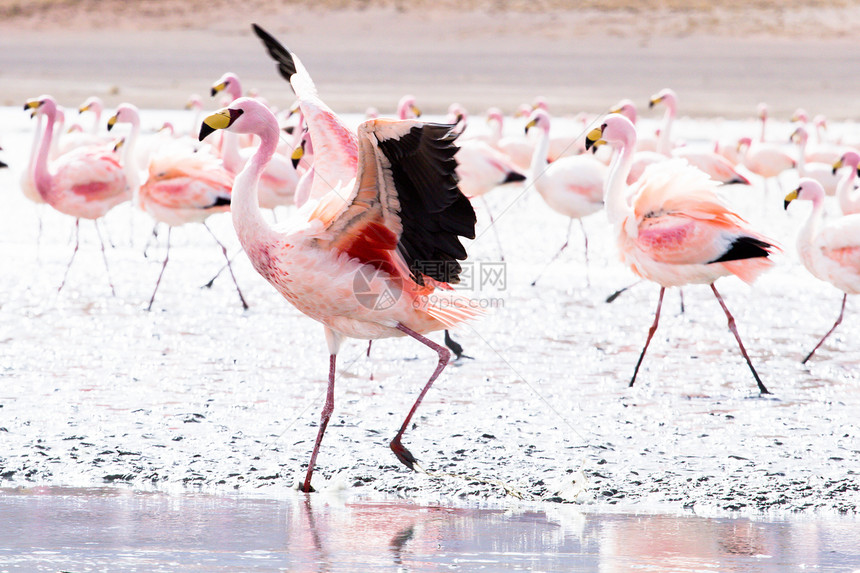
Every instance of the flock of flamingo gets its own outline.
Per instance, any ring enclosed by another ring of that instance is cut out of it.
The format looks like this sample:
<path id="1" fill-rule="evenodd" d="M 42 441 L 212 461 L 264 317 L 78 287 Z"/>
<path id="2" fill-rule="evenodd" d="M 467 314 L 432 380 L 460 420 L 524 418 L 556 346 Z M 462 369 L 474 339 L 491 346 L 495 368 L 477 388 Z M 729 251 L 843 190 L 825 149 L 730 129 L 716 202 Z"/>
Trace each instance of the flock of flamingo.
<path id="1" fill-rule="evenodd" d="M 757 138 L 715 142 L 714 151 L 699 151 L 674 143 L 671 131 L 678 99 L 668 88 L 652 97 L 651 106 L 665 106 L 664 121 L 657 137 L 637 131 L 636 106 L 625 99 L 581 138 L 551 137 L 551 117 L 542 101 L 527 107 L 526 135 L 503 137 L 501 110 L 488 110 L 489 136 L 466 135 L 466 112 L 453 104 L 448 124 L 420 121 L 413 97 L 402 99 L 398 119 L 379 118 L 374 110 L 354 131 L 322 101 L 300 59 L 258 26 L 253 27 L 297 97 L 295 106 L 278 116 L 261 97 L 244 97 L 237 76 L 227 73 L 212 86 L 212 95 L 227 93 L 225 107 L 196 124 L 193 135 L 175 135 L 168 125 L 141 149 L 139 111 L 131 104 L 121 104 L 107 122 L 108 130 L 127 123 L 127 133 L 121 140 L 100 131 L 101 101 L 90 98 L 79 110 L 95 113 L 94 130 L 63 133 L 63 112 L 50 95 L 29 100 L 25 106 L 38 121 L 29 165 L 20 182 L 25 196 L 75 218 L 98 221 L 116 206 L 129 200 L 170 229 L 229 211 L 240 243 L 255 270 L 300 311 L 323 324 L 330 357 L 326 401 L 302 491 L 310 491 L 316 458 L 333 408 L 336 359 L 342 340 L 408 336 L 436 351 L 439 361 L 389 446 L 399 460 L 412 469 L 417 460 L 400 441 L 423 397 L 450 360 L 450 351 L 425 336 L 479 317 L 482 311 L 472 300 L 452 290 L 467 254 L 460 238 L 475 238 L 476 215 L 471 203 L 501 185 L 520 182 L 537 190 L 548 206 L 573 222 L 603 210 L 614 229 L 621 258 L 637 276 L 660 285 L 660 294 L 653 321 L 629 384 L 633 385 L 658 324 L 665 288 L 709 284 L 727 317 L 729 327 L 761 393 L 770 393 L 753 366 L 715 281 L 732 274 L 749 283 L 771 267 L 778 244 L 744 220 L 721 194 L 721 185 L 749 184 L 752 177 L 767 183 L 792 168 L 800 175 L 798 186 L 785 196 L 785 209 L 795 200 L 811 201 L 813 210 L 798 235 L 798 254 L 809 272 L 845 292 L 838 320 L 807 357 L 807 361 L 842 320 L 847 296 L 860 292 L 860 191 L 856 190 L 860 147 L 811 140 L 809 119 L 799 110 L 793 137 L 798 153 L 793 155 L 765 136 L 766 107 L 760 108 L 761 132 Z M 371 291 L 394 293 L 391 305 L 369 305 L 354 294 L 354 277 L 362 272 Z M 301 223 L 287 230 L 272 225 L 262 210 L 296 204 Z M 842 214 L 825 216 L 825 202 L 835 195 Z M 148 306 L 152 307 L 161 278 L 160 274 Z"/>

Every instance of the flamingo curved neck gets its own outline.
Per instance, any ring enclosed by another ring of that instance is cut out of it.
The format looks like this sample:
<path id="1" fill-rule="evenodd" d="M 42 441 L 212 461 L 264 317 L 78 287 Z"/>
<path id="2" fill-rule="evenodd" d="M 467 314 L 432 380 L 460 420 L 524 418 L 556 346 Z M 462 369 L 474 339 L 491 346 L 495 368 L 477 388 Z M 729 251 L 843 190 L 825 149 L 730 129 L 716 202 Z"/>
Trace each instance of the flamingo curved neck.
<path id="1" fill-rule="evenodd" d="M 123 164 L 127 182 L 129 188 L 133 194 L 137 194 L 141 185 L 140 175 L 136 160 L 135 149 L 140 130 L 140 122 L 139 117 L 135 116 L 131 122 L 131 132 L 125 144 L 125 148 L 123 154 Z"/>
<path id="2" fill-rule="evenodd" d="M 860 192 L 854 192 L 854 185 L 857 178 L 857 166 L 849 164 L 847 173 L 839 182 L 836 193 L 839 204 L 843 214 L 847 214 L 857 212 L 860 207 Z"/>
<path id="3" fill-rule="evenodd" d="M 604 202 L 609 222 L 615 226 L 620 226 L 633 212 L 627 200 L 628 187 L 626 182 L 633 165 L 633 151 L 635 147 L 635 142 L 627 141 L 618 146 L 615 159 L 612 164 L 605 186 Z"/>
<path id="4" fill-rule="evenodd" d="M 812 210 L 808 218 L 800 230 L 797 240 L 797 250 L 802 252 L 807 248 L 811 247 L 814 240 L 818 233 L 823 217 L 823 199 L 820 195 L 811 199 L 812 206 Z"/>
<path id="5" fill-rule="evenodd" d="M 232 219 L 238 236 L 244 248 L 248 251 L 250 245 L 271 240 L 276 233 L 264 219 L 259 207 L 258 186 L 264 170 L 274 154 L 278 144 L 279 136 L 276 121 L 273 127 L 268 125 L 254 133 L 261 138 L 261 143 L 253 155 L 248 160 L 244 168 L 235 178 L 231 196 L 231 205 Z"/>
<path id="6" fill-rule="evenodd" d="M 46 112 L 47 119 L 33 170 L 34 183 L 38 192 L 45 201 L 50 203 L 49 199 L 52 183 L 52 178 L 47 166 L 48 158 L 54 136 L 55 112 Z"/>
<path id="7" fill-rule="evenodd" d="M 664 114 L 663 123 L 658 143 L 658 152 L 667 156 L 671 155 L 671 130 L 676 113 L 674 103 L 667 99 L 663 101 L 666 105 L 666 110 Z"/>
<path id="8" fill-rule="evenodd" d="M 540 132 L 538 138 L 532 157 L 531 161 L 530 170 L 536 187 L 540 192 L 540 187 L 537 183 L 548 166 L 549 139 L 549 129 L 538 128 Z"/>

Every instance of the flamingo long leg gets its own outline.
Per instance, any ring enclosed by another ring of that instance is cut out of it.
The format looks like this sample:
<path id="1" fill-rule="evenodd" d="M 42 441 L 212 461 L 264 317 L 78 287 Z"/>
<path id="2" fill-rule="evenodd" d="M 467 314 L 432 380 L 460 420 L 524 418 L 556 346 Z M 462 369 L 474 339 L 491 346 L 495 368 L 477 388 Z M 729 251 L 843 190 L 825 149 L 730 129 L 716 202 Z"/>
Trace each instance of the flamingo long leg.
<path id="1" fill-rule="evenodd" d="M 208 282 L 204 284 L 201 288 L 210 288 L 213 286 L 214 282 L 228 266 L 226 262 L 215 274 Z M 242 250 L 241 248 L 240 250 L 228 259 L 228 263 L 232 264 L 232 263 L 235 258 Z"/>
<path id="2" fill-rule="evenodd" d="M 107 261 L 105 245 L 100 229 L 98 222 L 98 220 L 94 220 L 95 229 L 100 242 L 101 248 L 101 252 L 106 271 L 108 282 L 113 296 L 117 296 L 116 295 L 115 289 L 111 279 L 109 266 Z"/>
<path id="3" fill-rule="evenodd" d="M 482 195 L 481 199 L 488 214 L 490 222 L 490 225 L 493 231 L 497 244 L 499 251 L 501 261 L 505 261 L 502 245 L 498 231 L 495 225 L 495 220 L 490 207 L 489 203 L 484 195 Z"/>
<path id="4" fill-rule="evenodd" d="M 330 366 L 327 392 L 325 404 L 321 413 L 320 425 L 304 483 L 301 489 L 305 493 L 314 491 L 311 485 L 311 480 L 316 460 L 321 442 L 334 407 L 334 390 L 336 359 L 336 354 L 330 354 Z"/>
<path id="5" fill-rule="evenodd" d="M 67 279 L 68 274 L 79 248 L 79 226 L 80 220 L 78 217 L 75 224 L 75 246 L 71 257 L 69 263 L 68 263 L 61 283 L 57 290 L 58 294 L 63 288 Z"/>
<path id="6" fill-rule="evenodd" d="M 588 239 L 583 220 L 580 217 L 579 221 L 581 229 L 583 234 L 584 240 L 584 252 L 586 268 L 586 276 L 587 286 L 590 287 L 589 259 L 588 252 Z"/>
<path id="7" fill-rule="evenodd" d="M 410 469 L 414 469 L 414 465 L 417 461 L 415 457 L 402 445 L 401 438 L 408 426 L 415 412 L 429 389 L 445 367 L 449 362 L 451 353 L 448 349 L 435 343 L 427 338 L 403 325 L 398 323 L 397 328 L 403 332 L 437 352 L 439 359 L 437 366 L 435 370 L 423 388 L 396 435 L 390 444 L 390 448 L 400 461 Z"/>
<path id="8" fill-rule="evenodd" d="M 224 256 L 227 261 L 227 266 L 231 276 L 235 285 L 243 307 L 246 311 L 249 307 L 247 304 L 236 279 L 226 248 L 220 241 L 204 220 L 203 224 L 204 226 L 221 248 Z"/>
<path id="9" fill-rule="evenodd" d="M 847 299 L 847 293 L 843 295 L 841 308 L 840 313 L 836 321 L 831 328 L 821 339 L 818 343 L 812 350 L 804 359 L 802 363 L 806 363 L 823 343 L 834 331 L 841 322 L 842 321 Z"/>
<path id="10" fill-rule="evenodd" d="M 665 287 L 661 287 L 659 295 L 657 308 L 655 314 L 654 322 L 649 329 L 648 335 L 645 344 L 635 367 L 633 375 L 629 384 L 629 388 L 633 386 L 645 354 L 654 334 L 657 329 L 664 295 L 665 291 Z"/>
<path id="11" fill-rule="evenodd" d="M 615 301 L 619 296 L 629 289 L 637 285 L 643 281 L 640 279 L 622 288 L 617 290 L 607 297 L 605 300 L 606 303 L 611 303 Z"/>
<path id="12" fill-rule="evenodd" d="M 169 259 L 169 254 L 170 242 L 172 227 L 168 227 L 167 244 L 165 256 L 160 273 L 159 275 L 153 292 L 148 306 L 146 311 L 150 311 L 154 302 L 155 297 L 161 281 Z"/>
<path id="13" fill-rule="evenodd" d="M 734 319 L 716 288 L 713 282 L 710 286 L 727 317 L 728 321 L 728 327 L 734 335 L 737 341 L 742 354 L 746 361 L 755 379 L 759 389 L 762 394 L 771 394 L 764 385 L 752 364 L 737 330 Z"/>
<path id="14" fill-rule="evenodd" d="M 569 243 L 570 237 L 573 221 L 572 217 L 569 221 L 565 242 L 561 247 L 545 266 L 536 278 L 531 284 L 531 286 L 535 286 L 540 278 L 545 272 L 550 265 L 560 256 L 567 247 Z"/>

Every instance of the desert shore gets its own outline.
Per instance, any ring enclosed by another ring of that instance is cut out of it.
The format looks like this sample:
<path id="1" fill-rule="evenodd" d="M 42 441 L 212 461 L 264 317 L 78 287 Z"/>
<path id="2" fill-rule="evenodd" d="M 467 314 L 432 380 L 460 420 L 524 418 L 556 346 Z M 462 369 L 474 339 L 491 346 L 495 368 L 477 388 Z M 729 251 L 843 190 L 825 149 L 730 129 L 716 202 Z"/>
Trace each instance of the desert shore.
<path id="1" fill-rule="evenodd" d="M 531 12 L 513 2 L 479 3 L 443 4 L 359 2 L 316 4 L 162 2 L 134 3 L 20 2 L 0 0 L 0 105 L 19 106 L 26 98 L 49 92 L 65 105 L 75 106 L 92 94 L 102 96 L 110 107 L 126 100 L 145 108 L 181 108 L 193 92 L 207 96 L 210 85 L 227 70 L 238 74 L 246 89 L 255 89 L 277 106 L 288 106 L 293 97 L 249 27 L 257 21 L 300 56 L 312 75 L 324 100 L 340 112 L 361 112 L 371 105 L 391 114 L 400 96 L 411 92 L 427 113 L 443 113 L 454 100 L 476 114 L 494 104 L 511 113 L 519 104 L 543 95 L 555 113 L 602 112 L 625 96 L 645 107 L 649 96 L 663 87 L 673 87 L 680 96 L 680 115 L 749 117 L 760 100 L 770 104 L 773 116 L 789 116 L 797 106 L 836 119 L 855 119 L 860 108 L 860 60 L 856 32 L 860 23 L 860 2 L 836 2 L 822 9 L 809 2 L 726 4 L 718 10 L 690 2 L 581 4 L 585 8 L 571 9 L 558 2 L 544 2 Z"/>

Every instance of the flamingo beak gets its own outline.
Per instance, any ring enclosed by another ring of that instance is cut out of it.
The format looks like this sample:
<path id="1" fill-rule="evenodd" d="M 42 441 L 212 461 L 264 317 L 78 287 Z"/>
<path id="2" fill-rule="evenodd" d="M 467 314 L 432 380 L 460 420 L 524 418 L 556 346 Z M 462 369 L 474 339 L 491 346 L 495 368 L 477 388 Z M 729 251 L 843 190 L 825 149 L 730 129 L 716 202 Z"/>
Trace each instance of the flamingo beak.
<path id="1" fill-rule="evenodd" d="M 833 164 L 832 172 L 834 175 L 836 174 L 838 169 L 842 167 L 843 167 L 843 161 L 841 158 Z"/>
<path id="2" fill-rule="evenodd" d="M 201 125 L 199 136 L 199 140 L 201 141 L 214 131 L 218 129 L 225 129 L 231 126 L 235 121 L 244 112 L 240 109 L 234 109 L 224 108 L 204 119 Z"/>
<path id="3" fill-rule="evenodd" d="M 304 140 L 302 143 L 295 148 L 291 155 L 291 161 L 294 169 L 297 169 L 299 164 L 301 160 L 304 155 Z"/>
<path id="4" fill-rule="evenodd" d="M 649 109 L 654 107 L 654 106 L 662 101 L 662 98 L 654 97 L 656 98 L 652 98 L 649 102 Z"/>
<path id="5" fill-rule="evenodd" d="M 114 115 L 108 120 L 107 125 L 107 131 L 111 131 L 114 126 L 117 122 L 117 117 L 118 116 Z"/>
<path id="6" fill-rule="evenodd" d="M 596 152 L 597 146 L 604 145 L 608 142 L 602 139 L 603 132 L 603 128 L 595 128 L 588 133 L 586 137 L 586 143 L 585 141 L 586 151 L 591 150 L 594 148 L 593 152 Z"/>
<path id="7" fill-rule="evenodd" d="M 412 107 L 411 105 L 411 110 L 415 115 L 416 117 L 420 117 L 421 115 L 421 109 L 414 105 Z"/>
<path id="8" fill-rule="evenodd" d="M 784 201 L 784 209 L 787 210 L 789 204 L 793 201 L 797 199 L 798 195 L 799 189 L 796 189 L 787 194 Z"/>
<path id="9" fill-rule="evenodd" d="M 528 133 L 529 129 L 535 126 L 536 125 L 536 121 L 534 120 L 530 120 L 525 126 L 524 130 L 526 134 Z"/>
<path id="10" fill-rule="evenodd" d="M 211 97 L 213 97 L 226 88 L 227 84 L 226 82 L 222 82 L 220 83 L 212 86 L 211 89 L 210 94 L 211 92 Z"/>

